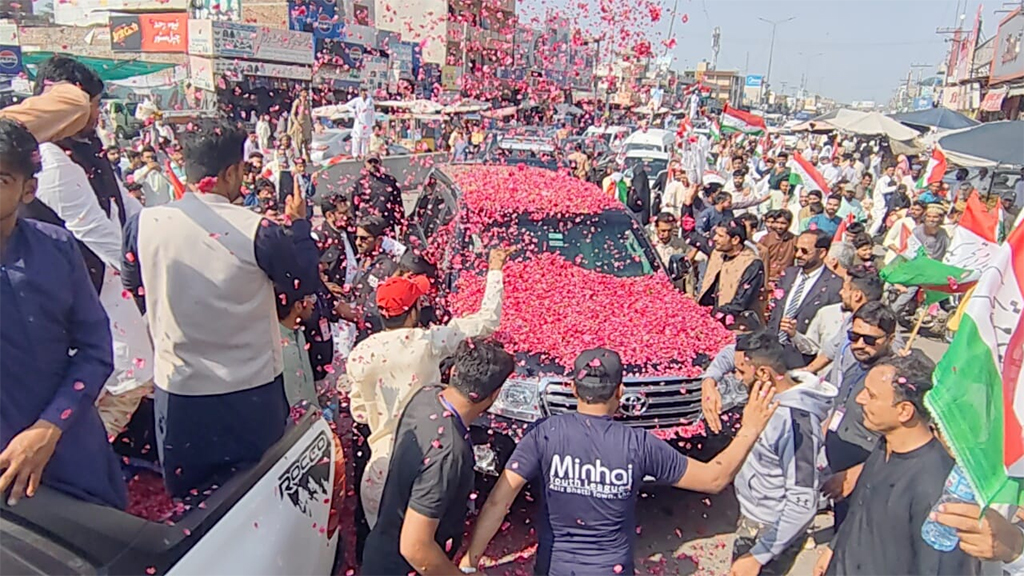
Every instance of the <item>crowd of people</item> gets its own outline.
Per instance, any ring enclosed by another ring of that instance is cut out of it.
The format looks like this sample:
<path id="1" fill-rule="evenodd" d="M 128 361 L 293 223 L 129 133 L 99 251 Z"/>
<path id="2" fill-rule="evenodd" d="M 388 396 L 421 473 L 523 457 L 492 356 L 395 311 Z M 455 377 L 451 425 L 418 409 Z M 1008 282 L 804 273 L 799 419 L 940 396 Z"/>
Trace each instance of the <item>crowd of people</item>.
<path id="1" fill-rule="evenodd" d="M 614 349 L 585 349 L 567 372 L 578 409 L 538 421 L 525 432 L 463 541 L 475 479 L 471 424 L 496 401 L 517 362 L 491 335 L 500 326 L 509 247 L 490 251 L 483 299 L 476 313 L 450 319 L 434 301 L 436 266 L 409 238 L 400 187 L 376 155 L 367 152 L 362 176 L 348 189 L 319 193 L 307 171 L 311 127 L 298 120 L 278 139 L 275 181 L 263 177 L 270 127 L 262 116 L 253 133 L 221 119 L 200 120 L 168 141 L 125 152 L 102 144 L 96 130 L 103 83 L 93 70 L 73 58 L 56 56 L 39 67 L 34 97 L 0 112 L 0 297 L 3 308 L 0 407 L 0 489 L 12 506 L 44 485 L 90 502 L 125 510 L 128 482 L 111 441 L 140 425 L 156 435 L 153 459 L 172 498 L 189 498 L 255 464 L 283 437 L 294 407 L 315 408 L 335 426 L 348 414 L 357 425 L 335 432 L 355 438 L 357 516 L 340 520 L 359 529 L 361 574 L 450 574 L 476 571 L 513 502 L 528 484 L 541 499 L 536 574 L 633 574 L 638 498 L 645 481 L 714 494 L 732 485 L 740 505 L 730 575 L 790 573 L 817 512 L 831 508 L 836 533 L 815 567 L 815 574 L 968 574 L 993 561 L 1012 574 L 1024 574 L 1024 535 L 1019 518 L 966 503 L 937 505 L 955 462 L 938 438 L 924 403 L 936 365 L 901 337 L 899 311 L 915 302 L 912 287 L 886 287 L 879 275 L 879 252 L 889 260 L 903 254 L 904 227 L 930 258 L 941 259 L 966 198 L 977 185 L 962 177 L 954 192 L 939 184 L 918 190 L 919 166 L 902 157 L 889 159 L 869 142 L 801 142 L 794 148 L 735 135 L 713 145 L 703 161 L 731 174 L 728 182 L 708 182 L 681 157 L 650 187 L 642 170 L 621 197 L 617 180 L 608 190 L 635 212 L 672 279 L 736 335 L 709 363 L 701 378 L 701 406 L 708 434 L 723 446 L 705 463 L 616 418 L 629 369 Z M 921 525 L 930 519 L 957 530 L 960 547 L 942 552 L 923 538 Z M 831 189 L 822 191 L 792 177 L 792 155 L 817 162 Z M 299 93 L 291 117 L 308 114 L 308 94 Z"/>

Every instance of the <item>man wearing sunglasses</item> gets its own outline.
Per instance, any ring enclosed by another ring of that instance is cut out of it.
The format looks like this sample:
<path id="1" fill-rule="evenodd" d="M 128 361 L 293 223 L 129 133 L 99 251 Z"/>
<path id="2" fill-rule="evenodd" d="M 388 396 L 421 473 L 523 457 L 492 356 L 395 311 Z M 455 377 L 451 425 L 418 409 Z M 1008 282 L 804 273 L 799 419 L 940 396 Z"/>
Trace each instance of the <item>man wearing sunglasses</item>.
<path id="1" fill-rule="evenodd" d="M 897 574 L 978 574 L 978 563 L 964 553 L 965 541 L 949 552 L 942 552 L 925 543 L 922 537 L 922 527 L 933 505 L 942 495 L 945 481 L 954 463 L 932 431 L 924 399 L 931 389 L 935 364 L 915 349 L 906 356 L 891 356 L 873 366 L 855 398 L 865 427 L 881 437 L 862 466 L 863 472 L 850 499 L 857 503 L 820 557 L 813 572 L 814 576 Z M 982 525 L 974 515 L 973 526 Z M 853 415 L 848 413 L 844 419 L 849 421 Z"/>
<path id="2" fill-rule="evenodd" d="M 833 414 L 829 421 L 825 439 L 825 452 L 833 477 L 827 481 L 821 490 L 835 501 L 835 524 L 837 528 L 844 520 L 850 508 L 846 498 L 853 490 L 865 462 L 877 443 L 878 433 L 865 427 L 862 407 L 856 400 L 863 389 L 866 376 L 871 369 L 894 355 L 895 314 L 881 302 L 872 301 L 863 304 L 854 312 L 852 322 L 845 334 L 846 341 L 839 350 L 828 378 L 839 390 Z"/>
<path id="3" fill-rule="evenodd" d="M 352 288 L 348 300 L 339 302 L 335 310 L 342 319 L 356 324 L 358 329 L 356 343 L 361 342 L 374 333 L 382 329 L 381 320 L 376 304 L 375 296 L 378 285 L 393 275 L 398 267 L 395 256 L 383 249 L 383 243 L 387 229 L 384 219 L 377 216 L 367 216 L 358 221 L 354 238 L 357 255 L 358 269 L 351 283 Z"/>
<path id="4" fill-rule="evenodd" d="M 806 334 L 811 321 L 821 307 L 839 302 L 843 281 L 824 265 L 825 257 L 833 239 L 831 235 L 819 230 L 808 230 L 798 236 L 795 245 L 795 266 L 790 266 L 783 271 L 777 282 L 778 288 L 772 293 L 782 295 L 776 299 L 767 327 L 780 335 L 780 341 L 789 342 L 796 333 Z M 810 362 L 814 357 L 806 356 L 805 361 Z"/>

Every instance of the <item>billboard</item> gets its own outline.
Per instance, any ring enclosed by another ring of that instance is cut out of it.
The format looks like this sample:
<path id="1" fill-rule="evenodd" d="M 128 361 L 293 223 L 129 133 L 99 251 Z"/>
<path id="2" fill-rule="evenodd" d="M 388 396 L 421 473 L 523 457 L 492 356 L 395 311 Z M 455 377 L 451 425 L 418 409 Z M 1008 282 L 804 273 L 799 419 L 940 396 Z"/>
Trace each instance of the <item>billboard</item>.
<path id="1" fill-rule="evenodd" d="M 1001 82 L 1018 78 L 1024 77 L 1024 57 L 1021 53 L 1022 41 L 1024 34 L 1024 13 L 1019 7 L 1000 22 L 996 36 L 990 78 L 990 83 Z"/>
<path id="2" fill-rule="evenodd" d="M 289 0 L 288 4 L 289 14 L 289 29 L 313 34 L 316 39 L 339 39 L 343 37 L 345 17 L 344 6 L 338 4 L 337 0 Z"/>
<path id="3" fill-rule="evenodd" d="M 54 23 L 58 25 L 75 26 L 81 27 L 107 24 L 111 15 L 118 12 L 148 13 L 163 12 L 185 12 L 189 10 L 189 0 L 77 0 L 73 2 L 57 0 L 53 4 Z"/>
<path id="4" fill-rule="evenodd" d="M 111 52 L 151 52 L 155 53 L 166 52 L 186 52 L 188 45 L 187 37 L 188 23 L 187 13 L 171 13 L 116 15 L 110 15 Z"/>
<path id="5" fill-rule="evenodd" d="M 745 87 L 758 88 L 762 87 L 763 83 L 763 75 L 747 75 L 745 79 Z"/>
<path id="6" fill-rule="evenodd" d="M 6 45 L 0 45 L 0 76 L 5 75 L 19 75 L 23 70 L 23 66 L 21 50 L 20 46 Z"/>
<path id="7" fill-rule="evenodd" d="M 312 66 L 305 66 L 265 62 L 210 58 L 189 55 L 189 71 L 192 84 L 196 87 L 211 92 L 218 88 L 226 88 L 225 80 L 237 81 L 246 76 L 260 76 L 309 81 L 312 76 Z"/>
<path id="8" fill-rule="evenodd" d="M 307 32 L 263 27 L 249 24 L 204 20 L 188 20 L 188 39 L 189 53 L 203 56 L 263 60 L 297 64 L 310 65 L 314 62 L 313 35 Z"/>

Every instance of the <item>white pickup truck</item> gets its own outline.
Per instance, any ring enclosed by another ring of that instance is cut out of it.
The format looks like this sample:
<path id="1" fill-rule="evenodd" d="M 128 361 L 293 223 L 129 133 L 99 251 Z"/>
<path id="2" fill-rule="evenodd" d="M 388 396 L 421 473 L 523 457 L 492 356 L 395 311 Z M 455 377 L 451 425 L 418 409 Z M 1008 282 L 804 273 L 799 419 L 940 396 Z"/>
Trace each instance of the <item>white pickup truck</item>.
<path id="1" fill-rule="evenodd" d="M 339 503 L 332 502 L 335 465 L 331 430 L 319 413 L 310 411 L 287 430 L 283 438 L 267 452 L 259 464 L 242 472 L 198 502 L 172 523 L 151 522 L 125 512 L 80 501 L 46 487 L 12 507 L 0 503 L 0 564 L 5 574 L 169 574 L 173 575 L 220 574 L 336 574 L 341 561 L 338 553 L 341 530 L 328 531 L 328 515 Z"/>

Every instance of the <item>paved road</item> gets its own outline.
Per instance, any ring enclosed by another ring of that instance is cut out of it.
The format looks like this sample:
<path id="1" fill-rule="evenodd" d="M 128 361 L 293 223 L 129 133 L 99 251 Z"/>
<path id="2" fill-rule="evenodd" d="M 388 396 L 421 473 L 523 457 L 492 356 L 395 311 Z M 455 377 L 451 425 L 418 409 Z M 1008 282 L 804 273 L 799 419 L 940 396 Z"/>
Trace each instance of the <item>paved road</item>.
<path id="1" fill-rule="evenodd" d="M 643 493 L 637 512 L 638 519 L 635 562 L 638 573 L 656 575 L 687 575 L 714 576 L 727 574 L 730 566 L 733 532 L 738 513 L 738 505 L 731 488 L 719 495 L 710 496 L 661 487 Z M 532 575 L 536 538 L 533 522 L 536 504 L 521 496 L 514 505 L 504 530 L 498 534 L 488 551 L 495 564 L 484 571 L 488 574 L 517 575 Z M 821 548 L 832 536 L 832 520 L 830 514 L 818 514 L 811 528 L 806 548 L 789 574 L 802 576 L 811 574 Z M 937 362 L 949 345 L 937 340 L 920 338 L 913 344 Z M 412 212 L 417 192 L 405 192 L 403 199 L 407 212 Z"/>
<path id="2" fill-rule="evenodd" d="M 733 532 L 738 513 L 738 504 L 731 489 L 716 496 L 709 496 L 662 487 L 655 487 L 642 493 L 637 512 L 638 525 L 635 558 L 636 569 L 639 574 L 719 576 L 727 574 L 730 566 Z M 532 575 L 534 545 L 536 541 L 532 520 L 536 505 L 521 496 L 514 506 L 505 528 L 495 539 L 488 551 L 488 556 L 496 560 L 496 565 L 485 570 L 486 574 L 515 575 Z M 832 516 L 823 513 L 818 515 L 809 533 L 808 541 L 790 574 L 802 576 L 811 574 L 821 548 L 832 536 Z M 937 362 L 947 347 L 946 343 L 921 338 L 914 345 Z"/>

